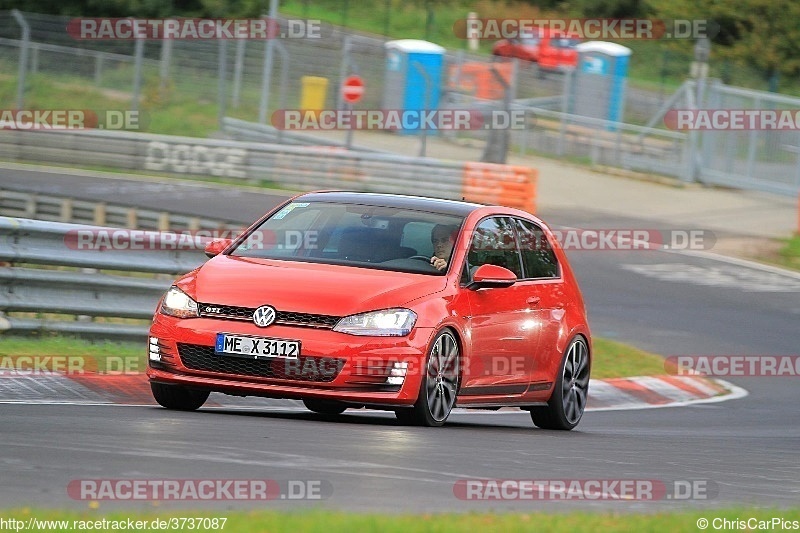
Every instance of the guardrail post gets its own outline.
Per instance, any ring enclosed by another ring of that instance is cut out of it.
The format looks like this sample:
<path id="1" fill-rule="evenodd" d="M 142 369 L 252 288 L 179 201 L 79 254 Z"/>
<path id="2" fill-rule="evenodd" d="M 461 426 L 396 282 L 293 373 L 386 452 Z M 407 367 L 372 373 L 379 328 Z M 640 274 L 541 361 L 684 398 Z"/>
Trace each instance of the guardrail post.
<path id="1" fill-rule="evenodd" d="M 96 204 L 93 210 L 93 224 L 101 226 L 106 224 L 107 214 L 106 204 L 101 202 L 101 203 Z"/>
<path id="2" fill-rule="evenodd" d="M 73 200 L 70 198 L 65 198 L 61 200 L 60 215 L 60 221 L 66 223 L 71 222 L 73 214 Z"/>
<path id="3" fill-rule="evenodd" d="M 37 196 L 33 193 L 25 202 L 25 216 L 28 218 L 36 218 L 37 210 Z"/>
<path id="4" fill-rule="evenodd" d="M 158 231 L 168 231 L 170 224 L 170 216 L 168 212 L 163 212 L 159 215 L 158 222 Z"/>
<path id="5" fill-rule="evenodd" d="M 138 212 L 136 208 L 129 208 L 126 214 L 126 224 L 129 229 L 136 229 L 138 224 Z"/>

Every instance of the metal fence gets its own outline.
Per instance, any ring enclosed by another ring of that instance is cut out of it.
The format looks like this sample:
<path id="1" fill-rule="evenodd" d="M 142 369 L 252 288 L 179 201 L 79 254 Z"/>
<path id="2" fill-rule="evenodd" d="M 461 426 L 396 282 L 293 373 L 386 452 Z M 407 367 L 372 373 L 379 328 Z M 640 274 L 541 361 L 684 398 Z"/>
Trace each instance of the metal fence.
<path id="1" fill-rule="evenodd" d="M 70 17 L 20 13 L 30 31 L 27 40 L 19 22 L 7 11 L 0 11 L 0 65 L 6 64 L 6 71 L 15 71 L 24 52 L 29 63 L 22 73 L 48 75 L 92 85 L 115 97 L 126 95 L 132 108 L 157 108 L 160 103 L 176 98 L 218 103 L 221 116 L 228 115 L 255 122 L 268 123 L 272 110 L 299 107 L 303 76 L 316 76 L 329 79 L 326 108 L 339 108 L 338 86 L 347 74 L 356 73 L 366 80 L 367 91 L 358 106 L 365 109 L 379 109 L 386 89 L 384 79 L 387 60 L 385 46 L 387 38 L 357 34 L 333 25 L 322 24 L 321 38 L 273 39 L 264 41 L 184 40 L 138 41 L 78 41 L 65 31 Z M 475 76 L 493 63 L 493 58 L 459 50 L 446 52 L 443 91 L 476 94 Z M 534 66 L 522 63 L 511 80 L 514 98 L 525 99 L 560 95 L 563 91 L 564 77 L 559 73 L 544 74 Z M 626 120 L 640 123 L 653 114 L 666 97 L 663 92 L 640 89 L 630 89 Z M 266 70 L 268 47 L 272 47 L 272 70 Z M 286 20 L 278 19 L 285 27 Z"/>
<path id="2" fill-rule="evenodd" d="M 386 61 L 385 38 L 350 34 L 335 26 L 323 25 L 322 38 L 257 41 L 75 41 L 65 31 L 68 18 L 22 13 L 22 24 L 7 12 L 0 12 L 0 69 L 30 75 L 35 83 L 37 74 L 97 87 L 110 97 L 121 98 L 131 106 L 157 110 L 162 103 L 178 99 L 217 104 L 220 127 L 240 140 L 330 147 L 327 159 L 318 153 L 306 162 L 294 148 L 257 150 L 249 164 L 249 178 L 267 180 L 302 189 L 312 186 L 394 187 L 396 161 L 387 154 L 360 155 L 349 159 L 338 152 L 342 145 L 270 129 L 267 124 L 274 109 L 298 108 L 303 76 L 317 76 L 330 79 L 325 108 L 339 108 L 338 86 L 346 74 L 359 73 L 368 87 L 359 109 L 380 109 L 385 92 L 394 88 L 385 86 Z M 559 74 L 542 75 L 536 68 L 519 64 L 511 70 L 509 94 L 480 95 L 473 74 L 500 63 L 486 57 L 459 51 L 446 53 L 442 107 L 498 108 L 505 96 L 531 116 L 530 128 L 510 133 L 510 145 L 520 152 L 569 157 L 585 162 L 663 174 L 685 180 L 796 195 L 800 184 L 800 139 L 797 132 L 733 131 L 676 132 L 666 129 L 661 118 L 668 107 L 771 109 L 798 108 L 800 99 L 712 83 L 698 95 L 694 82 L 688 82 L 673 95 L 627 86 L 621 123 L 579 116 L 564 105 L 571 77 Z M 238 148 L 211 147 L 202 140 L 163 140 L 170 155 L 178 154 L 177 164 L 149 165 L 144 169 L 241 177 Z M 99 146 L 82 144 L 95 164 L 125 168 L 141 168 L 141 153 L 125 151 L 129 140 L 102 136 Z M 26 154 L 44 162 L 83 163 L 84 159 L 58 145 L 62 138 L 45 139 L 41 148 L 26 146 Z M 428 192 L 458 196 L 447 183 L 452 172 L 429 160 L 419 164 L 433 166 L 433 178 L 442 177 L 445 183 Z M 0 145 L 0 157 L 20 158 L 19 151 Z M 187 155 L 172 146 L 206 147 Z M 269 46 L 274 54 L 273 69 L 266 69 Z M 408 192 L 408 185 L 384 190 Z M 472 137 L 485 138 L 485 132 L 468 132 Z M 474 159 L 479 159 L 484 148 L 477 146 Z M 381 172 L 388 173 L 386 182 L 378 179 Z M 592 107 L 592 102 L 582 102 L 582 108 Z M 419 176 L 416 170 L 403 175 Z"/>
<path id="3" fill-rule="evenodd" d="M 706 183 L 748 189 L 754 189 L 793 196 L 800 192 L 800 129 L 764 130 L 752 129 L 748 131 L 734 130 L 704 131 L 698 137 L 698 179 Z M 698 107 L 710 109 L 760 110 L 790 110 L 793 116 L 800 107 L 800 99 L 767 92 L 740 89 L 713 82 L 701 97 L 703 103 Z"/>
<path id="4" fill-rule="evenodd" d="M 148 329 L 144 321 L 152 317 L 159 298 L 169 286 L 174 275 L 193 270 L 206 259 L 201 250 L 192 249 L 173 250 L 166 234 L 161 232 L 142 232 L 142 239 L 156 244 L 143 250 L 129 249 L 86 250 L 67 237 L 79 231 L 93 232 L 113 230 L 109 228 L 5 217 L 0 217 L 0 331 L 7 330 L 14 333 L 55 332 L 111 338 L 143 340 Z M 103 273 L 99 270 L 122 272 L 129 274 Z"/>

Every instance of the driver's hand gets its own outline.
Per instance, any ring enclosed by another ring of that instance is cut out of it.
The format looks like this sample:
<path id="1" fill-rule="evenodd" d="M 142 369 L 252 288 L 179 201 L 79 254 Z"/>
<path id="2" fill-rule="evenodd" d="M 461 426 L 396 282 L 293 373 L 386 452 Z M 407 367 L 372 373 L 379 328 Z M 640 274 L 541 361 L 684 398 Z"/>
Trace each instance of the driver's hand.
<path id="1" fill-rule="evenodd" d="M 439 258 L 436 256 L 432 256 L 430 262 L 432 266 L 438 270 L 444 270 L 447 266 L 448 263 L 445 259 Z"/>

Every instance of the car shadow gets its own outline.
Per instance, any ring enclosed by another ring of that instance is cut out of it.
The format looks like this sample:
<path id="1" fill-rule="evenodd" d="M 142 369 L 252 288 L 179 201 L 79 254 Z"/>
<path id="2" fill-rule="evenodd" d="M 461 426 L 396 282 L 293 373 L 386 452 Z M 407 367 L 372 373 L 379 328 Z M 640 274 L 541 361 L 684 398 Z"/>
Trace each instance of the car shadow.
<path id="1" fill-rule="evenodd" d="M 339 424 L 371 426 L 384 426 L 389 427 L 428 430 L 424 427 L 402 424 L 390 411 L 360 410 L 350 410 L 338 415 L 325 415 L 303 410 L 264 410 L 249 408 L 243 409 L 214 407 L 200 409 L 197 413 L 207 415 L 213 414 L 275 420 L 290 420 Z M 522 412 L 517 413 L 496 415 L 492 412 L 482 413 L 471 412 L 468 414 L 455 412 L 442 428 L 435 428 L 439 430 L 452 430 L 467 429 L 471 431 L 482 430 L 490 431 L 499 429 L 531 431 L 542 434 L 562 435 L 579 433 L 579 431 L 568 432 L 545 430 L 534 427 L 526 413 Z M 475 418 L 474 422 L 466 418 Z M 164 410 L 158 406 L 153 408 Z M 173 414 L 178 411 L 168 411 Z"/>

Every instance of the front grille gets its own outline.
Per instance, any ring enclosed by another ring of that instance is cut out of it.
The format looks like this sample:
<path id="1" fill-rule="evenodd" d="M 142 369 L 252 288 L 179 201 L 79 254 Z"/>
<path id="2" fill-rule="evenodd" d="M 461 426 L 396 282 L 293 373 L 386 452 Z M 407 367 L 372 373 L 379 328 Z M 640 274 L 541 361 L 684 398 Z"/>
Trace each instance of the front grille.
<path id="1" fill-rule="evenodd" d="M 341 318 L 337 316 L 283 311 L 277 310 L 276 315 L 275 324 L 292 326 L 299 326 L 326 329 L 332 329 Z M 217 318 L 221 319 L 251 321 L 256 308 L 200 303 L 198 306 L 200 316 Z M 209 310 L 214 308 L 214 312 Z"/>
<path id="2" fill-rule="evenodd" d="M 256 360 L 247 358 L 215 354 L 213 346 L 178 343 L 178 351 L 183 364 L 187 369 L 245 376 L 309 382 L 331 382 L 336 378 L 343 368 L 345 360 L 337 358 L 300 356 L 296 359 L 287 359 L 281 358 Z"/>

